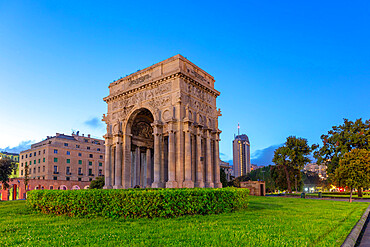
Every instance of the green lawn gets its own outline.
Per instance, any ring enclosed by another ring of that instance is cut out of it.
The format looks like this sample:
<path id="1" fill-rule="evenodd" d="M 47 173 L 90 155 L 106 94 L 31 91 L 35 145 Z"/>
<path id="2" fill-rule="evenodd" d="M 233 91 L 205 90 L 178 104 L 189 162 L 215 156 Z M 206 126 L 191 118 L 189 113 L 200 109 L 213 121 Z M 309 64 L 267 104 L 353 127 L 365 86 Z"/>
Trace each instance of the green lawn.
<path id="1" fill-rule="evenodd" d="M 92 218 L 70 218 L 62 216 L 53 216 L 34 213 L 26 207 L 24 201 L 12 201 L 8 202 L 0 201 L 0 240 L 1 246 L 141 246 L 280 246 L 340 246 L 369 204 L 361 202 L 350 203 L 333 201 L 292 198 L 257 197 L 251 196 L 249 208 L 238 212 L 204 216 L 190 216 L 168 219 L 141 219 L 135 220 Z"/>

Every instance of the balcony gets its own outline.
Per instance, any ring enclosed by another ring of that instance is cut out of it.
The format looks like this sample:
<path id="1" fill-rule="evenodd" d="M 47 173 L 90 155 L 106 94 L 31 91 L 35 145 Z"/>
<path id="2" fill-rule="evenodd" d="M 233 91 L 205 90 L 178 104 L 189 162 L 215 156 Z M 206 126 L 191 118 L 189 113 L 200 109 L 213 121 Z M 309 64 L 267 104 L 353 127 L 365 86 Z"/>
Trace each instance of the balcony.
<path id="1" fill-rule="evenodd" d="M 59 174 L 59 172 L 55 171 L 54 170 L 53 174 Z"/>

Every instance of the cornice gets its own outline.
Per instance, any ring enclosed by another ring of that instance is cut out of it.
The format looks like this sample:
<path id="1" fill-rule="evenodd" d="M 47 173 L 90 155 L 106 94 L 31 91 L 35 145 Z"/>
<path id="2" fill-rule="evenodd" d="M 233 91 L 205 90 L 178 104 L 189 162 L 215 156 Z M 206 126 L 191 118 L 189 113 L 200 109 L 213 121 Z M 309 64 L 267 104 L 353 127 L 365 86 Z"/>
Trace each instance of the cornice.
<path id="1" fill-rule="evenodd" d="M 198 82 L 189 76 L 181 72 L 176 72 L 174 73 L 166 76 L 148 83 L 135 88 L 130 89 L 126 91 L 121 92 L 123 91 L 117 93 L 113 95 L 110 95 L 102 99 L 107 103 L 108 103 L 114 100 L 130 94 L 144 89 L 150 87 L 154 85 L 160 84 L 167 80 L 176 78 L 178 77 L 187 81 L 197 86 L 211 94 L 216 97 L 220 95 L 220 92 L 214 89 L 212 89 Z"/>

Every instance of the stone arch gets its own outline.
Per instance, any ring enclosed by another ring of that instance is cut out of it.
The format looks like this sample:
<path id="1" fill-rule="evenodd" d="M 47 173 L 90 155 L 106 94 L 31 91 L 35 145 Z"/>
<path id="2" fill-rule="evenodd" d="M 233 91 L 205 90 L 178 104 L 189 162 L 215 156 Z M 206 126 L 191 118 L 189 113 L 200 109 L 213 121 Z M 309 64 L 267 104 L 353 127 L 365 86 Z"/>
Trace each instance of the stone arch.
<path id="1" fill-rule="evenodd" d="M 85 189 L 89 189 L 89 185 L 87 185 L 83 188 Z"/>
<path id="2" fill-rule="evenodd" d="M 58 188 L 61 190 L 68 190 L 68 187 L 66 185 L 62 185 Z"/>
<path id="3" fill-rule="evenodd" d="M 72 188 L 72 190 L 80 190 L 80 187 L 77 185 L 73 185 Z"/>

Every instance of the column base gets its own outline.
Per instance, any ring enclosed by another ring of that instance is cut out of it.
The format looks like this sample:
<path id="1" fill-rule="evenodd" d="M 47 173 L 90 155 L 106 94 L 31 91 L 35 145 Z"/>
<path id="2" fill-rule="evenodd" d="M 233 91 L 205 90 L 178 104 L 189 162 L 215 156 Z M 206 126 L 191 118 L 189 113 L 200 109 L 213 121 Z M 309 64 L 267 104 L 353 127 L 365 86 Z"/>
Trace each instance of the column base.
<path id="1" fill-rule="evenodd" d="M 200 188 L 204 188 L 205 187 L 205 183 L 202 181 L 197 181 L 194 186 Z"/>
<path id="2" fill-rule="evenodd" d="M 169 188 L 177 188 L 178 186 L 177 182 L 175 181 L 168 181 L 167 183 L 166 181 L 166 186 L 164 187 Z"/>
<path id="3" fill-rule="evenodd" d="M 159 182 L 153 182 L 151 186 L 151 188 L 161 188 L 161 183 Z"/>
<path id="4" fill-rule="evenodd" d="M 110 185 L 107 185 L 106 187 L 106 185 L 102 188 L 105 189 L 111 189 L 114 188 Z"/>
<path id="5" fill-rule="evenodd" d="M 194 188 L 194 182 L 190 180 L 185 180 L 183 183 L 183 187 L 188 188 Z"/>
<path id="6" fill-rule="evenodd" d="M 122 189 L 123 188 L 122 185 L 115 185 L 114 184 L 113 189 Z"/>
<path id="7" fill-rule="evenodd" d="M 206 182 L 205 185 L 206 188 L 214 188 L 214 183 L 210 182 Z"/>
<path id="8" fill-rule="evenodd" d="M 223 188 L 222 183 L 218 182 L 214 184 L 214 188 L 222 188 L 222 186 Z"/>

